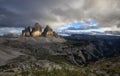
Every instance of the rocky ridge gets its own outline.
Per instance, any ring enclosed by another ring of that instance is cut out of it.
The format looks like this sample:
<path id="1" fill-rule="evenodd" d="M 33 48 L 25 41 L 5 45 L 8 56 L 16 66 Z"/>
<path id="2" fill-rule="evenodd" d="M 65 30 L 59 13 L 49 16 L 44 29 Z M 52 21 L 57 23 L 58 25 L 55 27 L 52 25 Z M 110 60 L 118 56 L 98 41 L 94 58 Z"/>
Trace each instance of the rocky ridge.
<path id="1" fill-rule="evenodd" d="M 91 62 L 94 62 L 103 58 L 114 56 L 119 56 L 120 54 L 120 43 L 119 45 L 120 41 L 120 37 L 118 36 L 98 36 L 84 35 L 80 34 L 82 35 L 76 35 L 67 37 L 65 38 L 69 40 L 66 44 L 65 42 L 66 47 L 64 48 L 63 48 L 66 53 L 69 60 L 73 63 L 77 65 L 83 65 L 87 64 Z"/>
<path id="2" fill-rule="evenodd" d="M 33 65 L 37 67 L 45 67 L 50 68 L 48 67 L 54 66 L 58 68 L 60 68 L 61 63 L 62 65 L 66 64 L 78 66 L 86 66 L 90 64 L 91 63 L 97 63 L 95 62 L 105 58 L 114 56 L 116 57 L 120 55 L 120 51 L 119 47 L 120 47 L 119 43 L 120 41 L 120 37 L 98 37 L 86 35 L 75 35 L 77 36 L 63 37 L 65 38 L 59 37 L 50 36 L 46 37 L 42 36 L 43 37 L 29 37 L 11 38 L 0 38 L 0 60 L 2 61 L 0 64 L 0 71 L 5 71 L 12 68 L 26 68 L 29 66 Z M 101 70 L 98 69 L 99 72 L 101 72 Z M 118 61 L 117 63 L 119 63 Z M 107 74 L 106 72 L 105 74 Z M 87 76 L 86 74 L 85 76 Z M 117 67 L 117 64 L 116 65 Z"/>
<path id="3" fill-rule="evenodd" d="M 22 36 L 29 37 L 30 37 L 31 33 L 30 32 L 30 27 L 28 26 L 27 28 L 26 26 L 24 30 L 22 30 Z"/>
<path id="4" fill-rule="evenodd" d="M 53 36 L 57 37 L 58 36 L 57 33 L 54 32 L 52 28 L 49 28 L 51 27 L 47 25 L 43 31 L 42 32 L 42 28 L 40 24 L 39 23 L 35 23 L 35 24 L 31 29 L 30 26 L 26 27 L 23 31 L 22 29 L 22 36 L 25 37 L 31 37 L 29 36 L 34 37 L 38 37 L 43 36 L 48 37 L 49 36 Z M 32 31 L 31 32 L 31 30 L 32 30 Z"/>
<path id="5" fill-rule="evenodd" d="M 42 32 L 42 28 L 40 24 L 39 26 L 39 23 L 36 23 L 32 28 L 31 35 L 32 37 L 41 36 Z"/>

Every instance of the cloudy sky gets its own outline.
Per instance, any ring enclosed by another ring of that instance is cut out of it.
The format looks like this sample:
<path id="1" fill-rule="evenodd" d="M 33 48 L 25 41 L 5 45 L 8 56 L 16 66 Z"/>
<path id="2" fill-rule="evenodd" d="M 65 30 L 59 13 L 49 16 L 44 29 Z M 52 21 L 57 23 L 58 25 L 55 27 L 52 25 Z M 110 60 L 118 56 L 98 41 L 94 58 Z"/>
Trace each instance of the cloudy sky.
<path id="1" fill-rule="evenodd" d="M 54 29 L 59 27 L 63 27 L 70 26 L 65 24 L 75 23 L 77 22 L 79 23 L 82 21 L 87 21 L 91 20 L 96 22 L 99 27 L 100 28 L 109 29 L 109 30 L 114 27 L 118 27 L 113 29 L 114 30 L 118 29 L 120 26 L 120 0 L 0 0 L 0 27 L 21 27 L 30 25 L 31 26 L 35 23 L 37 22 L 41 24 L 42 26 L 49 25 Z M 72 25 L 75 26 L 77 25 Z"/>

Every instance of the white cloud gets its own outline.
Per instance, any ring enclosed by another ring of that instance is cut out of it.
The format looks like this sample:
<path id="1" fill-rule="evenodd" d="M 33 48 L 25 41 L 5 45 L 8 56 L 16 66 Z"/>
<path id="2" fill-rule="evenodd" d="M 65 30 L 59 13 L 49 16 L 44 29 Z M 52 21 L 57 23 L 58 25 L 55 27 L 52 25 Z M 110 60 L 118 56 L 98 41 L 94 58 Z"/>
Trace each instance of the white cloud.
<path id="1" fill-rule="evenodd" d="M 120 0 L 23 0 L 25 1 L 19 0 L 0 0 L 0 26 L 5 27 L 5 26 L 12 27 L 16 26 L 18 27 L 29 26 L 34 25 L 34 23 L 38 22 L 43 26 L 50 25 L 54 30 L 57 29 L 57 32 L 59 28 L 59 31 L 64 30 L 69 28 L 69 30 L 72 29 L 76 29 L 74 30 L 82 29 L 82 31 L 87 30 L 95 31 L 95 29 L 99 31 L 102 30 L 120 31 L 119 29 L 120 27 L 116 27 L 116 26 L 120 26 Z M 10 32 L 11 33 L 19 33 L 20 31 L 15 28 L 11 29 L 12 30 L 5 28 L 4 29 L 0 28 L 0 30 L 1 34 Z M 77 29 L 78 26 L 79 25 L 74 25 L 74 27 L 69 23 L 76 23 L 78 22 L 82 23 L 85 25 L 80 28 Z M 88 21 L 90 20 L 94 20 L 98 22 L 96 23 L 87 23 L 86 21 L 90 22 Z M 99 24 L 99 30 L 97 27 Z"/>
<path id="2" fill-rule="evenodd" d="M 9 27 L 3 27 L 1 28 L 0 29 L 0 35 L 9 34 L 7 33 L 17 34 L 21 34 L 21 32 L 23 28 L 19 28 Z"/>

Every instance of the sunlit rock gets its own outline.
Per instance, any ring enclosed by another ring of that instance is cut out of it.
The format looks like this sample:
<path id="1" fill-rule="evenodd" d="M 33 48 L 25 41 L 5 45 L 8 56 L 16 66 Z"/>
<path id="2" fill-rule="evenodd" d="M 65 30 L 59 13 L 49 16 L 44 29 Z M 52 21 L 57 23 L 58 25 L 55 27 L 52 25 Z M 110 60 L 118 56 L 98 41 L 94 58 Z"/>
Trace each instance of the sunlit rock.
<path id="1" fill-rule="evenodd" d="M 25 37 L 29 37 L 30 35 L 30 26 L 27 27 L 26 26 L 24 30 L 22 30 L 22 36 Z"/>
<path id="2" fill-rule="evenodd" d="M 44 30 L 42 34 L 42 35 L 46 37 L 53 36 L 57 36 L 57 35 L 53 30 L 52 28 L 51 28 L 47 25 Z"/>
<path id="3" fill-rule="evenodd" d="M 42 32 L 42 28 L 39 23 L 36 23 L 32 29 L 31 36 L 33 37 L 37 37 L 41 36 Z"/>

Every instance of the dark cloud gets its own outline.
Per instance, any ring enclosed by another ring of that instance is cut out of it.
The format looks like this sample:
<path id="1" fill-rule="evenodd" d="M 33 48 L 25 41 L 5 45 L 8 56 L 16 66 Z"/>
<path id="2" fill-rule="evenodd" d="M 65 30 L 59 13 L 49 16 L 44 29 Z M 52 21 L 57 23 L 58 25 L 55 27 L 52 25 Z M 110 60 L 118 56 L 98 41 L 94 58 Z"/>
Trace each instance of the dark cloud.
<path id="1" fill-rule="evenodd" d="M 84 19 L 92 19 L 98 21 L 100 26 L 105 27 L 103 26 L 107 26 L 109 27 L 114 25 L 118 25 L 119 27 L 120 21 L 120 0 L 0 0 L 0 26 L 4 27 L 5 26 L 9 26 L 11 27 L 18 26 L 16 27 L 21 26 L 32 25 L 36 22 L 38 22 L 42 25 L 46 25 L 48 24 L 52 26 L 54 28 L 65 23 L 73 22 L 76 21 L 80 21 Z"/>

